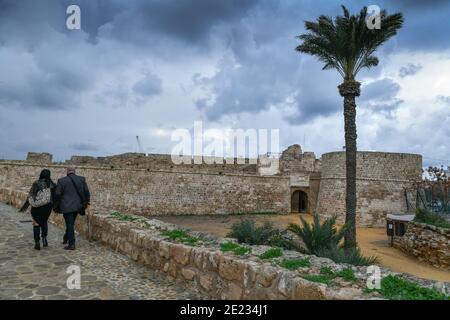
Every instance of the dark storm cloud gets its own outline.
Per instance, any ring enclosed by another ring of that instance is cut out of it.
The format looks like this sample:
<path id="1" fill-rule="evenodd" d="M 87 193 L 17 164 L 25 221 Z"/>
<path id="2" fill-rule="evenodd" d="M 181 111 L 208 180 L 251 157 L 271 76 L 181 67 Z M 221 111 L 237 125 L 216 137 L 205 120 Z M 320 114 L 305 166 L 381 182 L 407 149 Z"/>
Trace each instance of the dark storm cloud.
<path id="1" fill-rule="evenodd" d="M 247 14 L 249 10 L 258 4 L 258 0 L 235 0 L 219 1 L 201 0 L 179 1 L 156 0 L 152 1 L 133 1 L 123 5 L 123 9 L 120 13 L 105 19 L 103 26 L 98 26 L 100 36 L 110 37 L 124 42 L 142 46 L 159 46 L 162 41 L 171 40 L 187 46 L 202 46 L 204 50 L 208 45 L 212 30 L 221 26 L 229 26 Z"/>
<path id="2" fill-rule="evenodd" d="M 210 93 L 205 97 L 199 98 L 196 102 L 199 109 L 204 110 L 210 120 L 220 119 L 221 116 L 242 112 L 256 112 L 267 109 L 272 105 L 280 104 L 290 97 L 294 97 L 297 108 L 297 113 L 286 118 L 291 123 L 302 123 L 320 116 L 326 116 L 339 111 L 341 107 L 341 98 L 335 89 L 341 80 L 330 73 L 335 71 L 321 71 L 321 65 L 317 64 L 312 68 L 307 68 L 303 65 L 299 66 L 305 59 L 305 55 L 294 54 L 293 49 L 297 43 L 293 37 L 303 33 L 303 20 L 313 20 L 320 14 L 335 15 L 342 14 L 338 4 L 324 1 L 315 1 L 313 5 L 308 1 L 286 1 L 280 2 L 268 1 L 259 4 L 249 17 L 242 18 L 226 36 L 229 48 L 233 55 L 234 63 L 218 65 L 218 73 L 209 79 Z M 405 14 L 406 24 L 395 38 L 376 52 L 382 63 L 375 70 L 363 71 L 360 77 L 377 75 L 382 71 L 384 58 L 388 54 L 404 50 L 423 49 L 432 50 L 437 47 L 450 46 L 448 41 L 434 41 L 434 36 L 419 33 L 414 29 L 429 30 L 429 26 L 434 24 L 440 28 L 450 28 L 442 18 L 447 14 L 433 12 L 433 17 L 414 7 L 405 8 L 406 3 L 383 2 L 379 5 L 390 13 L 401 11 Z M 362 99 L 372 108 L 377 107 L 378 111 L 394 110 L 403 102 L 393 96 L 400 90 L 399 85 L 391 80 L 385 80 L 374 83 L 363 89 Z M 421 65 L 408 65 L 399 72 L 403 76 L 412 75 L 420 70 Z M 355 2 L 343 1 L 354 11 L 361 9 L 362 5 L 356 5 Z M 446 3 L 441 1 L 438 5 L 445 9 Z M 436 21 L 432 18 L 436 15 L 440 16 Z M 411 35 L 420 35 L 412 40 Z"/>
<path id="3" fill-rule="evenodd" d="M 133 86 L 133 91 L 140 95 L 149 97 L 152 96 L 159 94 L 162 92 L 162 80 L 157 76 L 151 73 L 146 73 L 144 77 Z"/>
<path id="4" fill-rule="evenodd" d="M 196 42 L 200 40 L 217 24 L 224 22 L 232 23 L 244 15 L 248 9 L 254 6 L 258 0 L 236 0 L 218 1 L 202 0 L 180 1 L 171 1 L 162 0 L 150 2 L 145 1 L 137 8 L 146 19 L 144 26 L 149 30 L 158 30 L 162 33 L 168 34 L 188 42 Z"/>
<path id="5" fill-rule="evenodd" d="M 448 4 L 448 0 L 431 0 L 433 1 L 427 0 L 396 0 L 395 3 L 398 7 L 403 9 L 404 10 L 412 11 L 419 10 L 417 11 L 429 10 L 433 10 L 438 9 L 444 7 Z"/>
<path id="6" fill-rule="evenodd" d="M 400 85 L 391 79 L 387 78 L 382 79 L 374 81 L 362 87 L 361 92 L 361 99 L 366 101 L 373 100 L 386 100 L 394 98 L 400 90 Z"/>
<path id="7" fill-rule="evenodd" d="M 438 96 L 436 99 L 438 103 L 442 103 L 446 104 L 450 106 L 450 96 Z"/>
<path id="8" fill-rule="evenodd" d="M 362 86 L 360 99 L 360 103 L 362 107 L 368 108 L 375 112 L 379 112 L 387 115 L 391 115 L 404 101 L 396 97 L 401 89 L 400 85 L 391 79 L 387 78 L 383 79 L 374 81 L 366 85 Z"/>
<path id="9" fill-rule="evenodd" d="M 422 69 L 422 67 L 420 64 L 414 65 L 416 64 L 408 64 L 408 65 L 401 68 L 399 72 L 399 76 L 402 78 L 407 77 L 405 76 L 410 76 L 414 75 Z"/>
<path id="10" fill-rule="evenodd" d="M 162 105 L 136 111 L 151 110 L 156 117 L 170 110 L 170 103 L 178 105 L 194 100 L 198 110 L 188 109 L 212 120 L 221 120 L 225 116 L 247 113 L 254 114 L 274 108 L 283 114 L 288 124 L 297 125 L 342 112 L 342 100 L 336 88 L 342 81 L 335 71 L 321 71 L 322 65 L 312 57 L 294 51 L 299 42 L 294 37 L 304 32 L 304 20 L 314 20 L 321 14 L 333 16 L 341 14 L 340 3 L 346 4 L 353 12 L 359 11 L 365 3 L 357 1 L 304 0 L 133 0 L 66 0 L 60 1 L 0 0 L 0 110 L 5 110 L 3 118 L 15 112 L 10 121 L 15 124 L 32 108 L 36 108 L 36 120 L 49 119 L 53 121 L 77 108 L 74 113 L 89 117 L 96 112 L 109 129 L 114 118 L 120 118 L 114 128 L 118 132 L 131 127 L 134 134 L 136 120 L 127 119 L 121 112 L 128 112 L 127 108 L 153 101 L 153 97 L 161 95 Z M 450 1 L 434 1 L 380 0 L 376 3 L 390 12 L 404 12 L 405 24 L 398 34 L 376 53 L 381 62 L 377 68 L 362 72 L 357 78 L 361 81 L 383 77 L 389 54 L 424 51 L 432 53 L 448 49 Z M 391 79 L 381 79 L 363 86 L 357 107 L 370 109 L 373 114 L 391 115 L 403 101 L 398 98 L 400 86 Z M 82 17 L 82 31 L 73 32 L 66 29 L 66 7 L 71 4 L 80 4 Z M 398 73 L 400 77 L 411 76 L 420 70 L 420 64 L 408 65 L 406 61 L 388 74 Z M 188 90 L 181 95 L 175 92 L 173 101 L 167 97 L 192 76 L 192 93 Z M 70 145 L 65 142 L 63 147 L 83 151 L 93 151 L 95 146 L 75 143 Z M 36 144 L 25 144 L 26 138 L 17 142 L 25 150 L 43 143 L 38 139 Z M 91 136 L 102 133 L 95 123 L 86 135 Z M 64 141 L 76 141 L 80 134 L 75 130 L 71 136 L 64 137 Z M 450 103 L 447 96 L 436 99 L 441 103 Z M 182 110 L 177 114 L 170 114 L 168 119 L 185 115 Z M 154 72 L 138 76 L 147 67 Z M 5 140 L 14 135 L 8 130 L 4 134 Z M 54 146 L 60 145 L 58 136 Z M 200 66 L 198 71 L 190 66 Z M 111 137 L 107 136 L 99 145 Z"/>
<path id="11" fill-rule="evenodd" d="M 17 74 L 5 74 L 0 79 L 0 102 L 4 104 L 21 108 L 60 109 L 65 109 L 77 107 L 79 102 L 81 92 L 89 87 L 91 81 L 88 74 L 84 73 L 81 68 L 77 69 L 62 60 L 58 61 L 53 57 L 40 56 L 34 58 L 29 70 L 19 70 L 20 65 L 11 66 L 12 72 L 17 71 Z M 10 67 L 5 65 L 11 57 L 6 57 L 0 64 L 4 70 Z"/>
<path id="12" fill-rule="evenodd" d="M 86 142 L 77 142 L 79 143 L 74 143 L 69 145 L 69 149 L 70 148 L 76 151 L 97 151 L 101 148 L 97 145 L 92 143 Z"/>
<path id="13" fill-rule="evenodd" d="M 397 48 L 413 50 L 421 50 L 426 51 L 449 48 L 450 44 L 447 37 L 450 33 L 450 23 L 448 23 L 448 13 L 450 9 L 450 1 L 444 0 L 436 0 L 431 1 L 421 0 L 407 1 L 409 0 L 393 1 L 387 1 L 380 2 L 380 7 L 386 7 L 389 12 L 402 12 L 404 16 L 405 20 L 404 26 L 399 32 L 396 38 Z"/>

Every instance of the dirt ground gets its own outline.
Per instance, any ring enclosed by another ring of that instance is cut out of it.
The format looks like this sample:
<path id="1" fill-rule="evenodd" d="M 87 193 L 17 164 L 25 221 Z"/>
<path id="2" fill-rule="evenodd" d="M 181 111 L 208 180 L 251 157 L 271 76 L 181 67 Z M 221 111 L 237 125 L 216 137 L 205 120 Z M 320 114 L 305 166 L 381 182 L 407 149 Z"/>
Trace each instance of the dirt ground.
<path id="1" fill-rule="evenodd" d="M 389 242 L 384 228 L 357 228 L 357 241 L 363 253 L 368 256 L 378 256 L 380 265 L 387 267 L 396 272 L 408 273 L 426 279 L 445 281 L 450 281 L 450 272 L 432 267 L 409 256 L 397 249 L 389 246 Z M 232 224 L 243 219 L 250 219 L 255 220 L 258 224 L 267 221 L 272 222 L 276 228 L 284 229 L 291 223 L 300 223 L 299 214 L 291 214 L 287 215 L 240 215 L 218 216 L 178 216 L 156 217 L 157 219 L 182 226 L 197 231 L 206 232 L 221 237 L 225 237 L 229 231 Z M 312 221 L 312 215 L 303 215 L 308 221 Z"/>

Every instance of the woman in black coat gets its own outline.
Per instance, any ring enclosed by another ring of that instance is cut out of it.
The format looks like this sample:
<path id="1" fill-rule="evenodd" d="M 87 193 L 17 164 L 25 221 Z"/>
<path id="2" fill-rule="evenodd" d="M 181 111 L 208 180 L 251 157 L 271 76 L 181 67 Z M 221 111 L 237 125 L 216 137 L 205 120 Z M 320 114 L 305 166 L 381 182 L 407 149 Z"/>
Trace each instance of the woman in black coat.
<path id="1" fill-rule="evenodd" d="M 38 181 L 37 180 L 33 183 L 26 201 L 20 210 L 22 213 L 31 205 L 31 211 L 34 237 L 36 250 L 40 250 L 40 235 L 42 238 L 42 243 L 44 247 L 48 246 L 47 236 L 48 232 L 48 219 L 51 213 L 55 196 L 55 191 L 56 185 L 51 179 L 51 174 L 49 170 L 45 169 L 41 171 Z"/>

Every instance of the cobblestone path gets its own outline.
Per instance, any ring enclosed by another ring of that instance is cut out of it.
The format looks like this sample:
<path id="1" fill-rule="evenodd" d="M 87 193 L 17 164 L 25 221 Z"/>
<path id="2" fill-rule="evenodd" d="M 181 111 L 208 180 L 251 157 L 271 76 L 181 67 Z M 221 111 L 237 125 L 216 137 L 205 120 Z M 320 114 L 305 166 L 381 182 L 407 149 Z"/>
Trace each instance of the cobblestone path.
<path id="1" fill-rule="evenodd" d="M 32 234 L 31 217 L 28 213 L 20 213 L 14 208 L 0 203 L 0 299 L 202 299 L 196 293 L 188 291 L 184 288 L 152 270 L 136 263 L 127 257 L 113 251 L 109 248 L 94 242 L 90 242 L 77 235 L 77 251 L 63 251 L 62 239 L 63 231 L 53 225 L 49 225 L 49 248 L 43 248 L 39 251 L 33 249 L 34 242 Z M 76 265 L 80 267 L 81 273 L 81 289 L 68 289 L 66 283 L 69 276 L 66 269 L 71 265 Z"/>

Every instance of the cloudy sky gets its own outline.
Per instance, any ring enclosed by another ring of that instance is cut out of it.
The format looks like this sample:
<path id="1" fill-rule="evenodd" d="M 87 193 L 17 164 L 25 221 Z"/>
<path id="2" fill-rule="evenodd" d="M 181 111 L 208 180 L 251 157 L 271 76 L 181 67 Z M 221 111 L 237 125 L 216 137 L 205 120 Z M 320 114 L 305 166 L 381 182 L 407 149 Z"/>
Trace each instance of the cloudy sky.
<path id="1" fill-rule="evenodd" d="M 323 153 L 342 149 L 344 144 L 342 104 L 337 88 L 341 81 L 336 71 L 321 71 L 322 65 L 312 57 L 297 53 L 294 49 L 299 43 L 295 37 L 304 32 L 304 20 L 314 20 L 319 14 L 336 15 L 341 13 L 341 2 L 355 12 L 365 5 L 376 4 L 392 13 L 399 11 L 404 14 L 405 23 L 398 35 L 379 50 L 380 65 L 373 70 L 361 72 L 358 79 L 362 84 L 362 95 L 357 101 L 358 149 L 366 150 L 419 153 L 424 155 L 425 164 L 450 162 L 450 56 L 450 1 L 400 0 L 393 1 L 209 0 L 87 0 L 83 1 L 29 0 L 0 0 L 0 158 L 23 159 L 28 151 L 45 151 L 54 154 L 54 160 L 64 160 L 75 154 L 96 156 L 138 151 L 136 136 L 140 137 L 143 151 L 151 153 L 168 153 L 172 150 L 171 131 L 181 128 L 192 129 L 195 120 L 202 120 L 205 128 L 280 129 L 281 148 L 294 143 L 300 143 L 304 151 L 314 151 L 318 157 Z M 75 3 L 81 7 L 81 30 L 68 30 L 66 26 L 66 7 Z"/>

